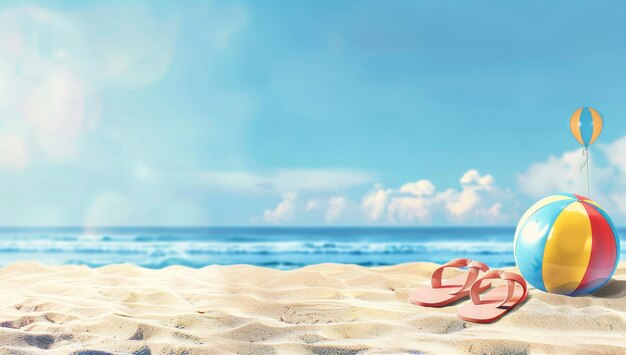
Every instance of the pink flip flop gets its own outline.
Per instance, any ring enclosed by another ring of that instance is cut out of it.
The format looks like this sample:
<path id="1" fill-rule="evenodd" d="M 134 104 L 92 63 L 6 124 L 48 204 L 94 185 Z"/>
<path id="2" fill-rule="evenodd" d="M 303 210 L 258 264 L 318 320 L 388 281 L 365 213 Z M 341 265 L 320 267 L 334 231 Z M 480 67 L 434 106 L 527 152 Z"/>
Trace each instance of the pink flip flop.
<path id="1" fill-rule="evenodd" d="M 528 291 L 526 282 L 521 276 L 515 273 L 499 270 L 491 270 L 473 284 L 470 289 L 470 295 L 472 302 L 460 308 L 457 312 L 458 317 L 466 321 L 478 323 L 489 323 L 496 320 L 522 302 L 527 298 Z M 479 295 L 484 290 L 480 283 L 490 279 L 502 279 L 507 281 L 507 285 L 496 287 L 485 294 Z"/>
<path id="2" fill-rule="evenodd" d="M 416 290 L 410 293 L 408 298 L 411 303 L 422 306 L 431 307 L 441 307 L 456 301 L 469 295 L 470 289 L 477 279 L 481 272 L 486 272 L 490 269 L 486 264 L 465 258 L 454 259 L 436 269 L 431 276 L 431 287 Z M 467 273 L 446 280 L 442 282 L 442 274 L 444 269 L 450 267 L 457 267 L 455 268 L 468 267 Z M 491 287 L 490 282 L 485 285 L 479 286 L 479 290 L 483 291 Z"/>

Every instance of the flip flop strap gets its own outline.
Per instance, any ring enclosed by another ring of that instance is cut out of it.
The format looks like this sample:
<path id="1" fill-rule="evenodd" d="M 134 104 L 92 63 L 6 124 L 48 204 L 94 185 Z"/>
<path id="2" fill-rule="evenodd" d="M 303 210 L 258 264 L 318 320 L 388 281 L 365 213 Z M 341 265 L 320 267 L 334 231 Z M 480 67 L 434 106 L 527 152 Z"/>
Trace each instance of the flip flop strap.
<path id="1" fill-rule="evenodd" d="M 520 300 L 522 300 L 526 298 L 528 291 L 526 282 L 521 276 L 515 273 L 498 270 L 490 270 L 479 280 L 472 285 L 470 289 L 470 297 L 473 303 L 477 305 L 481 303 L 480 296 L 480 286 L 483 280 L 492 279 L 504 279 L 507 283 L 507 297 L 496 307 L 501 307 L 510 301 L 515 291 L 515 282 L 521 285 L 523 289 L 523 294 Z"/>
<path id="2" fill-rule="evenodd" d="M 465 258 L 457 258 L 459 259 L 454 259 L 444 264 L 435 270 L 431 276 L 431 288 L 442 288 L 442 275 L 445 268 L 453 267 L 457 268 L 468 267 L 468 274 L 464 285 L 456 291 L 449 293 L 453 295 L 457 294 L 466 290 L 473 284 L 475 283 L 480 271 L 486 272 L 489 269 L 487 265 L 481 262 L 475 261 Z"/>

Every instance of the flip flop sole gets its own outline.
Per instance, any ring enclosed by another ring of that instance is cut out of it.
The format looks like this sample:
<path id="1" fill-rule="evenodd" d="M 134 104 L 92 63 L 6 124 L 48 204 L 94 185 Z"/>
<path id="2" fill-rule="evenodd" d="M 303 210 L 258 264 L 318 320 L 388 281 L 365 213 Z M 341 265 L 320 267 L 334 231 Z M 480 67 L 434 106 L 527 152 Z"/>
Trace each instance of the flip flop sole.
<path id="1" fill-rule="evenodd" d="M 428 307 L 441 307 L 452 303 L 462 298 L 469 296 L 469 289 L 455 294 L 450 293 L 460 289 L 464 284 L 468 275 L 464 274 L 453 278 L 446 280 L 447 285 L 442 286 L 441 288 L 424 288 L 412 291 L 409 295 L 408 299 L 412 304 Z M 481 285 L 481 292 L 486 290 L 491 287 L 491 283 L 485 283 L 485 286 Z"/>
<path id="2" fill-rule="evenodd" d="M 480 296 L 481 303 L 479 304 L 470 303 L 460 308 L 457 312 L 458 317 L 463 320 L 476 323 L 490 323 L 498 319 L 525 299 L 524 290 L 520 285 L 516 285 L 513 293 L 509 301 L 500 307 L 497 306 L 507 297 L 508 290 L 508 286 L 499 286 L 488 292 Z"/>

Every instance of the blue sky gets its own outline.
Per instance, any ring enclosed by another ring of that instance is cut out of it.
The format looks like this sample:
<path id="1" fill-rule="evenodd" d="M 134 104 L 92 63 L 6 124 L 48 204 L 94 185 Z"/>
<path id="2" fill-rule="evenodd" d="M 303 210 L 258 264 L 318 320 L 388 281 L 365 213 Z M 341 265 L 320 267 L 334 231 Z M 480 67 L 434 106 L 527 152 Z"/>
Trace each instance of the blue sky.
<path id="1" fill-rule="evenodd" d="M 0 225 L 402 225 L 495 224 L 514 225 L 525 208 L 544 195 L 562 191 L 585 193 L 579 147 L 568 131 L 568 116 L 580 106 L 594 106 L 605 118 L 605 129 L 592 150 L 592 195 L 621 224 L 626 218 L 626 184 L 621 177 L 626 170 L 626 106 L 622 96 L 626 89 L 625 3 L 617 2 L 550 4 L 538 1 L 477 3 L 421 1 L 264 2 L 226 1 L 173 3 L 72 1 L 7 2 L 0 6 Z"/>

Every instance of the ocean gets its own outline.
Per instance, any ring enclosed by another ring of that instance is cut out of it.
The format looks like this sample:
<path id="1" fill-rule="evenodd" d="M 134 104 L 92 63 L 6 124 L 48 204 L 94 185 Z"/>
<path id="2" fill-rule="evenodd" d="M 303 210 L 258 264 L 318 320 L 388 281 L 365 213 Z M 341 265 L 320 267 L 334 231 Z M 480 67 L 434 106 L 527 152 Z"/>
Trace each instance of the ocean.
<path id="1" fill-rule="evenodd" d="M 485 262 L 492 267 L 514 266 L 513 247 L 514 227 L 347 228 L 259 228 L 253 227 L 241 228 L 221 227 L 197 228 L 4 228 L 0 229 L 0 265 L 21 261 L 36 261 L 48 264 L 84 264 L 94 267 L 120 263 L 130 263 L 149 268 L 161 268 L 173 265 L 181 265 L 197 268 L 215 264 L 225 265 L 246 264 L 283 269 L 290 269 L 318 263 L 347 263 L 365 266 L 378 266 L 420 261 L 443 263 L 453 258 L 466 257 Z M 622 238 L 622 258 L 626 249 L 626 241 Z M 620 228 L 620 235 L 626 235 L 626 230 Z"/>

